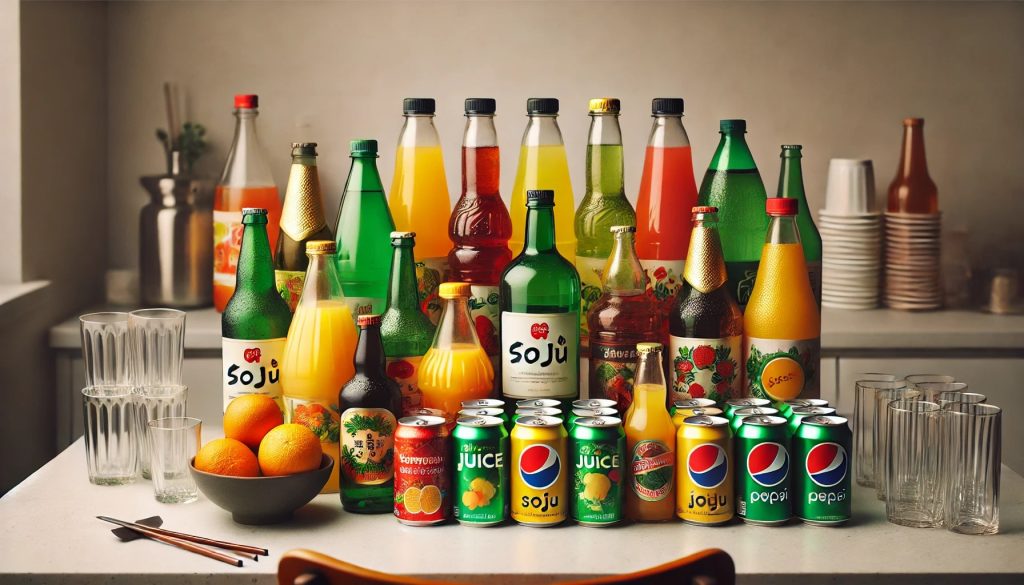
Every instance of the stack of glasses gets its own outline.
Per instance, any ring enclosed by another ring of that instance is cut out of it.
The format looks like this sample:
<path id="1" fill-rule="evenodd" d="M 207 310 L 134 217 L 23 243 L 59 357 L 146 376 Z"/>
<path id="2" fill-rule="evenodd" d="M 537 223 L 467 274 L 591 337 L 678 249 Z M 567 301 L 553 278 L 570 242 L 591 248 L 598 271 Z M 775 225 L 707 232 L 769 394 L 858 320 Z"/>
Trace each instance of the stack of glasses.
<path id="1" fill-rule="evenodd" d="M 878 499 L 886 501 L 886 517 L 892 523 L 913 527 L 942 527 L 962 534 L 996 534 L 999 528 L 999 491 L 1001 456 L 1001 408 L 986 403 L 985 395 L 967 392 L 967 384 L 953 381 L 949 376 L 917 375 L 900 380 L 885 374 L 864 374 L 856 383 L 854 423 L 856 477 L 858 484 L 875 488 Z"/>
<path id="2" fill-rule="evenodd" d="M 885 216 L 885 276 L 884 297 L 886 306 L 896 309 L 927 310 L 942 308 L 940 257 L 941 213 L 929 214 L 919 214 L 887 212 Z"/>
<path id="3" fill-rule="evenodd" d="M 876 308 L 878 304 L 881 230 L 880 213 L 874 209 L 875 192 L 873 168 L 870 160 L 846 159 L 831 159 L 829 168 L 825 206 L 819 213 L 819 229 L 823 245 L 822 305 L 831 308 L 860 310 Z"/>

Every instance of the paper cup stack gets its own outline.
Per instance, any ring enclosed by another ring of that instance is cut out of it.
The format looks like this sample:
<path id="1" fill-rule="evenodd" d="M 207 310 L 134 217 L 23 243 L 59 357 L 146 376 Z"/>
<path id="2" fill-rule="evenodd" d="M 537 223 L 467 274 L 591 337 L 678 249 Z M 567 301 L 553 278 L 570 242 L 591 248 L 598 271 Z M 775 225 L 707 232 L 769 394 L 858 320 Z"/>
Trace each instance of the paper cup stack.
<path id="1" fill-rule="evenodd" d="M 941 308 L 943 295 L 941 284 L 940 256 L 941 214 L 911 214 L 886 212 L 885 217 L 885 271 L 884 302 L 889 308 L 909 310 L 928 310 Z"/>
<path id="2" fill-rule="evenodd" d="M 822 305 L 830 308 L 856 310 L 872 309 L 878 307 L 880 258 L 882 234 L 880 213 L 874 209 L 875 194 L 873 169 L 871 160 L 849 159 L 832 159 L 830 162 L 824 209 L 819 212 L 819 231 L 823 242 Z"/>

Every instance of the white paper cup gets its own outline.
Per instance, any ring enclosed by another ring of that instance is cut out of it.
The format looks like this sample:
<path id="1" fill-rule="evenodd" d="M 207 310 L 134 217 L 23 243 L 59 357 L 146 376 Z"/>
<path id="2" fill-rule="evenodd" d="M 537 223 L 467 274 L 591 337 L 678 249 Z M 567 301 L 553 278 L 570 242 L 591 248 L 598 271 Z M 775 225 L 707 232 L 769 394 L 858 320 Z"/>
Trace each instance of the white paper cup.
<path id="1" fill-rule="evenodd" d="M 872 161 L 864 159 L 830 159 L 825 199 L 825 208 L 829 214 L 840 215 L 861 215 L 874 212 L 875 206 L 875 184 Z"/>

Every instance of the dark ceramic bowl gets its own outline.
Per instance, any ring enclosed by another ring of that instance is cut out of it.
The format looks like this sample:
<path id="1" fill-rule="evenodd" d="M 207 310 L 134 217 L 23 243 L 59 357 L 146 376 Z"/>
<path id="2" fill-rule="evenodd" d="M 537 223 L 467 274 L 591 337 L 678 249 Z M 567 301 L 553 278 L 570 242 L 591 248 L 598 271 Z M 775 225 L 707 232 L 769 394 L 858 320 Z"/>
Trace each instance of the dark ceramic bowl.
<path id="1" fill-rule="evenodd" d="M 319 468 L 312 471 L 286 476 L 260 477 L 238 477 L 217 475 L 197 470 L 194 466 L 194 458 L 190 463 L 191 473 L 200 491 L 216 505 L 231 513 L 234 521 L 240 524 L 259 525 L 279 523 L 289 520 L 295 511 L 309 502 L 319 493 L 330 477 L 335 461 L 324 453 Z"/>

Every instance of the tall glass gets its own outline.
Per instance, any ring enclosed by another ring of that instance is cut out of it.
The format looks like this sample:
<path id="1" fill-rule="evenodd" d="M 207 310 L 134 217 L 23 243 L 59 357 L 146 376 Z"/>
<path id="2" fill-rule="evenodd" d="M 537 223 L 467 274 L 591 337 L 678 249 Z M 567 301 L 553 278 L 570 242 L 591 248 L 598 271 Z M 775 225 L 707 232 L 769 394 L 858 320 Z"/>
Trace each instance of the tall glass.
<path id="1" fill-rule="evenodd" d="M 941 526 L 942 494 L 939 469 L 940 453 L 940 408 L 938 404 L 921 400 L 909 399 L 900 399 L 889 402 L 886 433 L 889 449 L 888 460 L 884 475 L 886 486 L 886 514 L 889 522 L 910 527 L 927 528 Z"/>
<path id="2" fill-rule="evenodd" d="M 137 465 L 137 442 L 133 436 L 134 414 L 135 407 L 130 386 L 92 386 L 82 389 L 87 468 L 90 482 L 97 485 L 119 485 L 133 483 L 136 477 Z"/>
<path id="3" fill-rule="evenodd" d="M 999 529 L 999 490 L 1001 466 L 1001 408 L 992 405 L 959 403 L 948 405 L 942 414 L 942 429 L 944 508 L 943 517 L 945 526 L 951 531 L 966 534 L 996 534 Z"/>
<path id="4" fill-rule="evenodd" d="M 913 374 L 905 377 L 908 386 L 913 387 L 920 383 L 951 383 L 956 381 L 954 377 L 949 375 L 933 374 Z"/>
<path id="5" fill-rule="evenodd" d="M 885 501 L 887 487 L 884 478 L 885 471 L 888 464 L 889 454 L 887 431 L 889 410 L 888 404 L 896 400 L 920 400 L 922 394 L 915 389 L 904 387 L 876 391 L 873 409 L 875 423 L 873 432 L 874 438 L 874 467 L 876 475 L 876 495 L 879 500 Z"/>
<path id="6" fill-rule="evenodd" d="M 926 382 L 914 384 L 914 388 L 922 392 L 922 399 L 931 402 L 937 402 L 940 394 L 963 392 L 968 389 L 968 384 L 961 382 Z"/>
<path id="7" fill-rule="evenodd" d="M 132 311 L 128 316 L 128 330 L 131 349 L 132 381 L 135 386 L 174 384 L 180 384 L 183 358 L 185 322 L 185 313 L 179 310 L 163 308 L 156 308 Z"/>
<path id="8" fill-rule="evenodd" d="M 123 385 L 129 383 L 128 314 L 123 312 L 98 312 L 80 316 L 80 326 L 85 374 L 85 383 L 86 387 L 108 385 Z"/>
<path id="9" fill-rule="evenodd" d="M 136 437 L 137 443 L 139 467 L 143 478 L 150 479 L 150 437 L 149 424 L 150 420 L 173 417 L 182 417 L 186 415 L 188 387 L 179 385 L 168 385 L 164 386 L 137 386 L 132 389 L 132 393 L 135 404 L 136 424 L 134 432 Z"/>
<path id="10" fill-rule="evenodd" d="M 201 420 L 196 418 L 182 417 L 155 419 L 149 422 L 151 441 L 151 461 L 153 486 L 156 500 L 165 503 L 185 503 L 198 499 L 198 489 L 192 477 L 189 467 L 191 460 L 195 457 L 201 443 Z"/>
<path id="11" fill-rule="evenodd" d="M 876 480 L 880 474 L 875 468 L 875 415 L 876 393 L 881 390 L 891 390 L 902 389 L 906 387 L 905 381 L 895 381 L 895 377 L 883 374 L 861 374 L 866 378 L 857 380 L 855 384 L 855 395 L 853 424 L 854 454 L 856 469 L 856 480 L 859 485 L 874 488 Z M 868 378 L 887 376 L 890 380 L 879 380 Z"/>
<path id="12" fill-rule="evenodd" d="M 978 404 L 987 402 L 987 398 L 984 394 L 969 392 L 963 392 L 955 390 L 941 392 L 937 395 L 936 402 L 944 409 L 953 404 Z"/>

